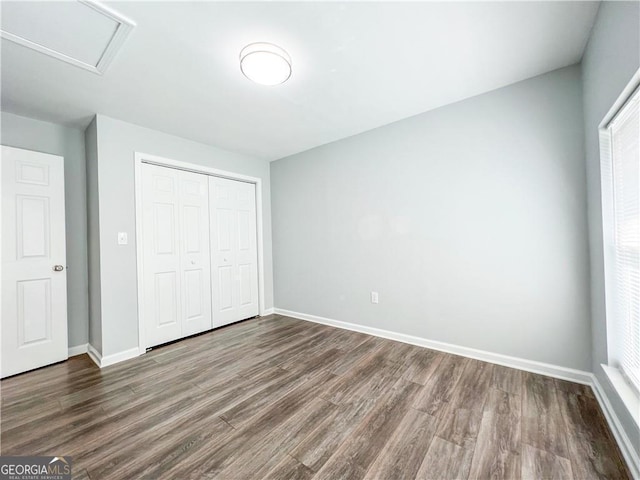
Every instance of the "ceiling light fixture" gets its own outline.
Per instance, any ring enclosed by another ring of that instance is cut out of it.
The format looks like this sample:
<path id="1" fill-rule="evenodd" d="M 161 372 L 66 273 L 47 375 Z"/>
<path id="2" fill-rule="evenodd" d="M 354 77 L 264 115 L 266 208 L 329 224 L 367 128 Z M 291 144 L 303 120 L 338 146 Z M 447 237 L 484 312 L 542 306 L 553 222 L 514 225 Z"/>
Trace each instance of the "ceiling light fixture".
<path id="1" fill-rule="evenodd" d="M 240 67 L 243 74 L 249 79 L 259 84 L 271 86 L 281 84 L 288 80 L 292 73 L 291 62 L 291 58 L 285 50 L 273 44 L 262 42 L 249 44 L 240 51 Z"/>

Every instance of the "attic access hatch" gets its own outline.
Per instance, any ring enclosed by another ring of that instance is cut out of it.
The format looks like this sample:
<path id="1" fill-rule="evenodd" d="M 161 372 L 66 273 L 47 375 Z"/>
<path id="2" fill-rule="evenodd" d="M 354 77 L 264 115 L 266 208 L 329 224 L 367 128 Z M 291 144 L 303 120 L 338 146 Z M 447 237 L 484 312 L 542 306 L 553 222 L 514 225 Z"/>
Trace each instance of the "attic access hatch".
<path id="1" fill-rule="evenodd" d="M 106 6 L 93 0 L 78 0 L 61 2 L 39 1 L 2 1 L 1 11 L 0 37 L 98 74 L 103 74 L 135 26 L 135 23 Z"/>

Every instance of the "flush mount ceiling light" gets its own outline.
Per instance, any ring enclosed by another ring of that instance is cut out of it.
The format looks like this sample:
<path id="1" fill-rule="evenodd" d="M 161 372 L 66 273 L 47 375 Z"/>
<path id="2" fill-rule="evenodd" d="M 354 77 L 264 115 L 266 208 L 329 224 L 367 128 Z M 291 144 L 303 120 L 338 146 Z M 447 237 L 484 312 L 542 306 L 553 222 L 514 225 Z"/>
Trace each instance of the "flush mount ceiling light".
<path id="1" fill-rule="evenodd" d="M 240 67 L 243 74 L 249 79 L 261 85 L 277 85 L 285 82 L 291 75 L 291 58 L 285 50 L 273 44 L 263 42 L 259 43 L 252 43 L 243 48 L 240 53 Z"/>

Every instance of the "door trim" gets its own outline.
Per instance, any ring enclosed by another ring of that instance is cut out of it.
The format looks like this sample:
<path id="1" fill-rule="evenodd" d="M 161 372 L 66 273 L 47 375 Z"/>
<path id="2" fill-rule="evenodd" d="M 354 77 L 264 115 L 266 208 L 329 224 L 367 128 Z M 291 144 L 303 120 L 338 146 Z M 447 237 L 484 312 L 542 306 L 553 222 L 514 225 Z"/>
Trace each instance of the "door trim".
<path id="1" fill-rule="evenodd" d="M 146 352 L 146 339 L 144 322 L 143 283 L 143 258 L 142 251 L 143 243 L 142 214 L 142 164 L 145 163 L 182 170 L 254 184 L 256 189 L 257 257 L 258 267 L 258 288 L 259 312 L 261 316 L 266 315 L 264 295 L 265 287 L 264 270 L 263 219 L 262 184 L 262 178 L 254 177 L 205 166 L 171 159 L 135 151 L 134 162 L 135 220 L 137 279 L 138 339 L 138 351 L 140 355 Z"/>

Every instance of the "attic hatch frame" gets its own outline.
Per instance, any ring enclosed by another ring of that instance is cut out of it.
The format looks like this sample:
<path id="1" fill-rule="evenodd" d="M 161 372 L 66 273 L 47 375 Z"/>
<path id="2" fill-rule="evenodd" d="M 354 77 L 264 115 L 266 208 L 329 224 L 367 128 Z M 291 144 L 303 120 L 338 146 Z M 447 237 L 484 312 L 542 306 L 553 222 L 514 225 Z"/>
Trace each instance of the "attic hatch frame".
<path id="1" fill-rule="evenodd" d="M 114 21 L 117 25 L 115 32 L 107 44 L 96 65 L 92 65 L 53 49 L 27 39 L 23 37 L 4 30 L 0 27 L 0 37 L 67 63 L 102 76 L 116 56 L 135 27 L 136 23 L 107 6 L 95 0 L 77 0 L 77 2 L 90 8 L 102 15 Z"/>

